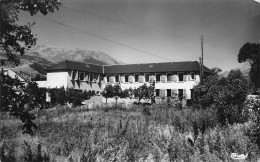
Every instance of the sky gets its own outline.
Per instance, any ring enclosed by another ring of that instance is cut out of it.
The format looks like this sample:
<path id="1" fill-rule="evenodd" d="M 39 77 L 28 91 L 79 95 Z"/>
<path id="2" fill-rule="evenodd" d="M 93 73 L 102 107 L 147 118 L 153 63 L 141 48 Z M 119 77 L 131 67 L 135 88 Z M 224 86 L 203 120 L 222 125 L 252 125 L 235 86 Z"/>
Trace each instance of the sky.
<path id="1" fill-rule="evenodd" d="M 260 4 L 253 0 L 60 0 L 61 3 L 60 10 L 45 16 L 40 14 L 32 17 L 27 13 L 21 12 L 19 23 L 23 24 L 29 21 L 35 21 L 36 25 L 32 28 L 34 34 L 36 34 L 38 39 L 37 44 L 45 45 L 53 47 L 76 49 L 84 49 L 104 52 L 116 59 L 125 63 L 141 63 L 179 61 L 198 61 L 201 56 L 201 37 L 203 34 L 204 40 L 203 46 L 204 56 L 204 65 L 210 68 L 219 67 L 224 71 L 243 66 L 237 60 L 237 56 L 241 47 L 247 42 L 256 43 L 260 41 Z"/>

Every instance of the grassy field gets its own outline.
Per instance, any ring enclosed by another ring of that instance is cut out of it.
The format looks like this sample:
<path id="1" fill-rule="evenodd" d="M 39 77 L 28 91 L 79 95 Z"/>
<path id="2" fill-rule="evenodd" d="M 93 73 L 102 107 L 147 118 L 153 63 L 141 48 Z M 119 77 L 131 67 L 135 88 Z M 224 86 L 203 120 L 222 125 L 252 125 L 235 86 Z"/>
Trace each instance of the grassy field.
<path id="1" fill-rule="evenodd" d="M 236 161 L 231 158 L 231 153 L 249 154 L 245 161 L 256 161 L 260 156 L 257 145 L 252 142 L 248 136 L 253 125 L 250 121 L 243 124 L 237 124 L 225 126 L 218 125 L 215 118 L 215 113 L 214 109 L 206 110 L 179 109 L 165 105 L 156 105 L 146 108 L 134 106 L 127 109 L 119 108 L 115 109 L 102 105 L 91 110 L 79 108 L 56 107 L 52 109 L 35 112 L 37 115 L 35 122 L 38 127 L 33 137 L 21 133 L 22 125 L 19 120 L 5 114 L 1 114 L 0 133 L 1 131 L 0 150 L 1 162 L 10 161 L 26 162 L 57 161 L 93 162 L 97 161 L 104 162 L 124 161 L 137 162 L 190 162 L 210 161 L 214 162 L 225 161 Z"/>

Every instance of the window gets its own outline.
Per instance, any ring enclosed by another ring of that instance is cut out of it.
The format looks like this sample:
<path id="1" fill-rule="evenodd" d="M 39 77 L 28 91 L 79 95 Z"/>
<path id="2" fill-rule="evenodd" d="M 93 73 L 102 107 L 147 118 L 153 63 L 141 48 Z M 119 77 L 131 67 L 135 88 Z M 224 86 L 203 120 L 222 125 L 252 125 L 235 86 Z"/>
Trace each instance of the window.
<path id="1" fill-rule="evenodd" d="M 125 76 L 125 82 L 128 82 L 128 79 L 129 75 L 127 73 Z"/>
<path id="2" fill-rule="evenodd" d="M 89 75 L 89 81 L 92 82 L 93 80 L 93 74 L 91 72 Z"/>
<path id="3" fill-rule="evenodd" d="M 76 76 L 77 71 L 72 71 L 72 79 L 74 80 Z"/>
<path id="4" fill-rule="evenodd" d="M 175 98 L 175 96 L 176 98 L 178 94 L 177 91 L 179 90 L 175 89 L 172 89 L 171 93 L 173 94 L 171 96 Z"/>
<path id="5" fill-rule="evenodd" d="M 194 93 L 194 89 L 190 89 L 191 93 L 191 99 L 193 99 Z"/>
<path id="6" fill-rule="evenodd" d="M 179 79 L 179 81 L 183 81 L 183 73 L 178 73 Z"/>
<path id="7" fill-rule="evenodd" d="M 80 72 L 80 80 L 84 80 L 85 74 L 84 72 Z"/>
<path id="8" fill-rule="evenodd" d="M 160 82 L 160 74 L 156 74 L 156 82 Z"/>
<path id="9" fill-rule="evenodd" d="M 135 74 L 135 82 L 139 82 L 138 77 L 140 76 L 137 74 Z"/>
<path id="10" fill-rule="evenodd" d="M 146 73 L 145 76 L 145 82 L 149 82 L 149 74 Z"/>
<path id="11" fill-rule="evenodd" d="M 178 96 L 179 100 L 181 100 L 182 102 L 183 96 L 183 89 L 178 89 Z"/>
<path id="12" fill-rule="evenodd" d="M 160 97 L 165 97 L 166 95 L 166 89 L 160 89 Z"/>
<path id="13" fill-rule="evenodd" d="M 167 89 L 167 97 L 171 97 L 171 89 Z"/>
<path id="14" fill-rule="evenodd" d="M 156 93 L 156 96 L 160 96 L 159 95 L 160 90 L 159 89 L 155 89 Z"/>
<path id="15" fill-rule="evenodd" d="M 109 75 L 106 75 L 107 82 L 109 82 Z"/>
<path id="16" fill-rule="evenodd" d="M 115 82 L 119 82 L 119 75 L 117 75 L 119 74 L 115 75 Z"/>
<path id="17" fill-rule="evenodd" d="M 189 75 L 191 75 L 191 79 L 194 79 L 195 76 L 194 72 L 190 72 L 192 73 Z"/>
<path id="18" fill-rule="evenodd" d="M 172 74 L 171 73 L 167 73 L 166 75 L 167 77 L 167 81 L 171 81 L 171 78 L 170 78 Z"/>

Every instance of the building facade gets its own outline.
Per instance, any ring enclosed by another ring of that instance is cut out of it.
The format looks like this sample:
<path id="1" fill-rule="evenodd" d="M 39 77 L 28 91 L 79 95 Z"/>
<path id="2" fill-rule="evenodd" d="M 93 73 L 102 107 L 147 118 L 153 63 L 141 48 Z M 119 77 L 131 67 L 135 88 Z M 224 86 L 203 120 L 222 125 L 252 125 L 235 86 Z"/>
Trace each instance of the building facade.
<path id="1" fill-rule="evenodd" d="M 48 69 L 47 74 L 46 88 L 62 88 L 60 87 L 68 88 L 79 89 L 77 90 L 95 91 L 98 96 L 107 84 L 120 84 L 122 89 L 122 90 L 131 88 L 135 89 L 144 84 L 150 85 L 151 83 L 155 81 L 155 95 L 159 97 L 172 97 L 177 95 L 182 96 L 187 99 L 191 99 L 192 95 L 193 87 L 200 83 L 200 65 L 197 61 L 175 62 L 152 63 L 138 64 L 114 65 L 101 65 L 87 64 L 78 62 L 68 61 L 64 61 L 52 66 Z M 204 72 L 206 75 L 212 72 L 208 68 L 204 66 Z"/>

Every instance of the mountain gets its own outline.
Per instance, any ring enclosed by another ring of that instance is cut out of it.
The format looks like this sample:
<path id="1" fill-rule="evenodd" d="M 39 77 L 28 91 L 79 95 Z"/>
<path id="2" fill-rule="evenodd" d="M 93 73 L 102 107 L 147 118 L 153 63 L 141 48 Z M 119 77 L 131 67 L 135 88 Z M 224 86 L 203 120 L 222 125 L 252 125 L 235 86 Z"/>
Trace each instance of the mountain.
<path id="1" fill-rule="evenodd" d="M 246 62 L 248 63 L 244 63 L 241 67 L 234 68 L 234 70 L 240 69 L 239 70 L 244 74 L 242 75 L 248 76 L 249 75 L 250 67 L 251 69 L 250 63 Z M 218 74 L 220 78 L 221 77 L 227 77 L 230 71 L 225 71 L 223 72 L 222 72 Z"/>
<path id="2" fill-rule="evenodd" d="M 36 75 L 40 75 L 42 77 L 45 75 L 48 67 L 56 63 L 58 63 L 65 60 L 69 60 L 74 61 L 86 63 L 103 65 L 116 64 L 124 64 L 123 62 L 117 61 L 117 60 L 102 52 L 80 49 L 68 49 L 62 48 L 50 47 L 43 45 L 38 45 L 33 47 L 30 50 L 26 51 L 24 55 L 20 57 L 20 64 L 19 66 L 15 66 L 14 64 L 6 62 L 4 67 L 2 68 L 7 68 L 11 69 L 21 75 L 25 78 L 34 77 L 36 77 Z M 0 52 L 0 59 L 6 59 L 6 54 L 5 56 L 4 52 Z"/>
<path id="3" fill-rule="evenodd" d="M 52 47 L 48 47 L 44 45 L 40 45 L 33 47 L 33 48 L 25 54 L 30 57 L 31 56 L 38 58 L 39 57 L 46 60 L 50 61 L 53 63 L 57 63 L 66 60 L 76 61 L 81 62 L 95 64 L 103 65 L 114 64 L 123 64 L 122 62 L 118 61 L 117 60 L 102 52 L 89 50 L 77 49 L 69 49 Z"/>

